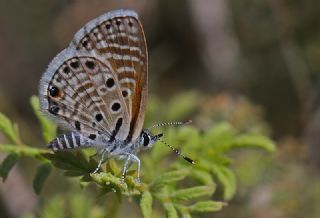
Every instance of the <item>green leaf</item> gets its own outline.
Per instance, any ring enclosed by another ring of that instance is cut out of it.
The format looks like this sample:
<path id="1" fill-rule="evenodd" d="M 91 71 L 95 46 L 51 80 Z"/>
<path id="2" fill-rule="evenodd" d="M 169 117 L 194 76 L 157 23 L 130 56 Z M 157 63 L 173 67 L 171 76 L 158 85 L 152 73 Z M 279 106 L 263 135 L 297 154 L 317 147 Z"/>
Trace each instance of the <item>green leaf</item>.
<path id="1" fill-rule="evenodd" d="M 229 169 L 228 167 L 219 165 L 212 165 L 212 170 L 213 174 L 217 176 L 218 180 L 220 181 L 224 188 L 224 192 L 223 195 L 225 200 L 230 200 L 234 195 L 236 191 L 236 178 L 234 172 Z"/>
<path id="2" fill-rule="evenodd" d="M 151 193 L 148 191 L 146 191 L 142 193 L 142 196 L 140 202 L 140 206 L 143 216 L 143 217 L 147 218 L 152 217 L 152 199 L 153 201 Z"/>
<path id="3" fill-rule="evenodd" d="M 36 96 L 32 96 L 30 100 L 30 102 L 35 114 L 39 121 L 41 125 L 42 129 L 43 137 L 44 139 L 47 143 L 51 141 L 56 135 L 56 125 L 48 119 L 41 113 L 40 109 L 39 98 Z"/>
<path id="4" fill-rule="evenodd" d="M 222 123 L 217 124 L 206 132 L 203 138 L 203 141 L 206 145 L 211 147 L 216 152 L 220 152 L 220 150 L 224 150 L 224 148 L 229 146 L 229 145 L 232 141 L 235 135 L 235 130 L 230 124 L 226 122 L 222 122 Z"/>
<path id="5" fill-rule="evenodd" d="M 39 166 L 38 166 L 37 170 L 36 175 L 33 181 L 33 187 L 36 193 L 36 194 L 40 194 L 41 191 L 46 180 L 50 174 L 52 169 L 52 167 L 50 163 L 46 163 Z"/>
<path id="6" fill-rule="evenodd" d="M 222 202 L 212 201 L 204 201 L 202 202 L 198 202 L 189 207 L 189 208 L 191 211 L 192 212 L 215 212 L 221 210 L 223 206 L 226 206 L 226 203 Z"/>
<path id="7" fill-rule="evenodd" d="M 49 153 L 42 155 L 44 156 L 48 159 L 52 161 L 53 165 L 57 167 L 58 168 L 69 171 L 82 172 L 83 175 L 88 175 L 92 172 L 93 172 L 96 166 L 93 166 L 94 162 L 90 161 L 84 154 L 84 153 L 80 151 L 74 152 L 62 151 L 58 151 L 60 152 L 56 152 L 53 154 Z M 74 173 L 70 173 L 71 176 Z"/>
<path id="8" fill-rule="evenodd" d="M 215 189 L 215 185 L 213 183 L 212 185 L 202 186 L 198 186 L 190 188 L 182 189 L 170 193 L 171 198 L 177 200 L 181 200 L 186 201 L 184 200 L 189 200 L 201 197 L 210 196 L 214 193 Z"/>
<path id="9" fill-rule="evenodd" d="M 211 174 L 205 171 L 201 170 L 193 169 L 190 176 L 202 184 L 208 185 L 210 184 L 214 184 Z"/>
<path id="10" fill-rule="evenodd" d="M 8 144 L 0 144 L 0 151 L 6 153 L 12 153 L 17 154 L 23 156 L 33 157 L 42 160 L 41 155 L 44 154 L 49 153 L 49 151 L 44 149 L 40 149 L 34 148 L 27 146 L 19 146 Z"/>
<path id="11" fill-rule="evenodd" d="M 19 158 L 19 155 L 13 153 L 6 156 L 6 157 L 2 163 L 0 167 L 0 176 L 2 177 L 3 181 L 5 181 L 9 173 L 12 168 L 17 162 Z"/>
<path id="12" fill-rule="evenodd" d="M 98 184 L 103 187 L 103 188 L 108 190 L 112 190 L 116 192 L 119 192 L 124 194 L 127 193 L 127 184 L 125 183 L 119 178 L 115 176 L 110 173 L 105 173 L 104 172 L 100 173 L 90 174 L 92 179 Z"/>
<path id="13" fill-rule="evenodd" d="M 249 135 L 245 134 L 247 135 L 242 135 L 235 138 L 229 148 L 229 149 L 238 148 L 260 148 L 265 150 L 269 152 L 273 152 L 274 151 L 276 147 L 273 141 L 266 137 L 262 135 Z"/>
<path id="14" fill-rule="evenodd" d="M 167 213 L 167 217 L 170 218 L 178 218 L 178 214 L 173 204 L 171 203 L 164 203 L 164 207 Z"/>
<path id="15" fill-rule="evenodd" d="M 0 129 L 9 140 L 15 144 L 22 144 L 20 139 L 19 136 L 18 130 L 17 126 L 12 123 L 4 114 L 0 113 Z"/>
<path id="16" fill-rule="evenodd" d="M 161 174 L 160 176 L 155 179 L 152 183 L 152 189 L 158 190 L 159 189 L 162 187 L 172 183 L 174 183 L 178 181 L 183 180 L 189 173 L 189 171 L 185 169 L 179 169 L 181 170 L 177 170 Z"/>
<path id="17" fill-rule="evenodd" d="M 188 212 L 184 212 L 183 214 L 182 212 L 182 218 L 192 218 L 192 217 Z"/>
<path id="18" fill-rule="evenodd" d="M 180 204 L 175 203 L 175 207 L 177 208 L 180 213 L 182 217 L 183 218 L 192 218 L 190 212 L 189 208 L 187 206 Z"/>

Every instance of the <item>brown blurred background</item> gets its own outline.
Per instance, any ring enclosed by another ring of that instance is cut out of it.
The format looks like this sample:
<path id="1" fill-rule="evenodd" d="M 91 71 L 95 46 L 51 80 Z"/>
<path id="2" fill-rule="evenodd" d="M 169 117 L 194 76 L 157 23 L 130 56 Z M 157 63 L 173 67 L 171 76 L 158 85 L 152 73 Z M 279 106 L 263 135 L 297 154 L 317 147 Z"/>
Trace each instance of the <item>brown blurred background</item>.
<path id="1" fill-rule="evenodd" d="M 207 96 L 212 96 L 227 92 L 232 96 L 245 96 L 253 103 L 263 107 L 267 123 L 271 126 L 272 137 L 279 141 L 290 138 L 297 144 L 305 144 L 306 155 L 303 159 L 303 167 L 316 169 L 317 174 L 320 166 L 320 120 L 319 99 L 320 45 L 320 1 L 316 0 L 241 0 L 196 0 L 180 1 L 158 0 L 94 0 L 90 1 L 82 0 L 66 1 L 62 0 L 50 1 L 33 0 L 23 1 L 14 0 L 10 1 L 0 0 L 0 111 L 19 121 L 22 134 L 35 141 L 39 135 L 32 134 L 37 125 L 35 118 L 29 105 L 29 97 L 37 93 L 39 80 L 51 59 L 71 41 L 74 33 L 88 21 L 105 12 L 120 8 L 128 8 L 136 10 L 140 15 L 145 31 L 148 45 L 150 65 L 149 71 L 150 79 L 150 92 L 165 99 L 173 93 L 180 93 L 193 89 Z M 291 217 L 274 215 L 270 216 L 255 215 L 249 217 Z M 223 217 L 238 217 L 232 215 L 220 216 Z M 300 150 L 293 154 L 299 156 Z"/>

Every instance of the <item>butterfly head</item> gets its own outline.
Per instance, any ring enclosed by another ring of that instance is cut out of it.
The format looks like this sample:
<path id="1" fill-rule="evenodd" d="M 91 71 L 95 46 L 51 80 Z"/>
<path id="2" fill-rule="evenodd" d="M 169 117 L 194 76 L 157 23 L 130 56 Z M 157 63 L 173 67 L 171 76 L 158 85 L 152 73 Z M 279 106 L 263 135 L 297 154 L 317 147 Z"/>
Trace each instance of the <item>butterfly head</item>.
<path id="1" fill-rule="evenodd" d="M 156 135 L 152 135 L 148 130 L 143 130 L 140 135 L 140 145 L 142 150 L 146 150 L 151 148 L 163 135 L 162 133 Z"/>

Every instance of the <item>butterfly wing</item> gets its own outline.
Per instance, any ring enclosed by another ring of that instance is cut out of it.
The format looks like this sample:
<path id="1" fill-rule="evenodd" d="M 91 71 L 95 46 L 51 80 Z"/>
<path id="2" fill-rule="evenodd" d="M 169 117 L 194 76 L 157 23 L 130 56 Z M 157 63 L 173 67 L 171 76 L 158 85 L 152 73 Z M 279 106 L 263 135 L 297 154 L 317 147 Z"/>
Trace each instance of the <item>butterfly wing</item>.
<path id="1" fill-rule="evenodd" d="M 147 96 L 147 54 L 145 38 L 142 27 L 135 12 L 127 10 L 119 10 L 107 13 L 91 21 L 78 31 L 69 47 L 56 56 L 41 79 L 39 94 L 41 102 L 41 109 L 59 123 L 70 129 L 80 133 L 90 139 L 99 140 L 102 136 L 112 142 L 115 138 L 128 141 L 136 139 L 139 135 L 143 125 Z"/>
<path id="2" fill-rule="evenodd" d="M 119 98 L 121 91 L 117 78 L 112 70 L 97 56 L 93 56 L 86 52 L 80 52 L 67 48 L 55 57 L 42 77 L 40 85 L 39 93 L 42 111 L 69 129 L 79 132 L 84 136 L 92 140 L 103 141 L 102 139 L 114 140 L 114 138 L 118 133 L 122 135 L 127 135 L 129 131 L 129 114 L 123 98 Z M 120 128 L 126 125 L 128 128 Z"/>
<path id="3" fill-rule="evenodd" d="M 148 77 L 147 66 L 148 62 L 147 57 L 147 49 L 146 42 L 142 26 L 135 11 L 125 10 L 117 10 L 105 14 L 91 21 L 75 34 L 74 40 L 70 43 L 69 47 L 79 51 L 84 51 L 88 52 L 93 56 L 98 56 L 102 58 L 104 63 L 113 71 L 119 83 L 121 91 L 121 98 L 123 98 L 129 115 L 129 126 L 125 125 L 121 125 L 119 132 L 124 133 L 116 135 L 116 138 L 129 141 L 134 140 L 138 137 L 142 129 L 145 115 L 148 88 L 147 85 Z M 128 134 L 125 134 L 128 129 Z"/>

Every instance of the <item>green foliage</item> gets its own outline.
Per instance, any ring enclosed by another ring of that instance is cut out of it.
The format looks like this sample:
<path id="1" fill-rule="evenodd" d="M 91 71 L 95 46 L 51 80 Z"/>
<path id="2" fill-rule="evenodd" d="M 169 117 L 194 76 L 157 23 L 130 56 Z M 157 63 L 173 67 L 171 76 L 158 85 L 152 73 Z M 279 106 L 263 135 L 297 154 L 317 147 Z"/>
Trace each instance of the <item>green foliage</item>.
<path id="1" fill-rule="evenodd" d="M 39 109 L 39 100 L 37 96 L 32 96 L 30 100 L 30 102 L 35 114 L 39 121 L 41 125 L 43 137 L 45 141 L 45 142 L 49 142 L 55 137 L 56 133 L 56 125 L 52 122 L 43 116 Z"/>
<path id="2" fill-rule="evenodd" d="M 152 194 L 148 191 L 144 191 L 146 192 L 143 192 L 141 197 L 140 204 L 141 210 L 144 217 L 152 217 L 152 200 L 153 202 Z"/>
<path id="3" fill-rule="evenodd" d="M 168 217 L 192 217 L 196 214 L 219 211 L 227 204 L 223 201 L 231 200 L 236 191 L 236 177 L 231 167 L 232 161 L 227 154 L 236 149 L 246 149 L 250 148 L 261 149 L 269 152 L 274 151 L 275 147 L 272 141 L 263 135 L 251 132 L 241 133 L 228 122 L 220 122 L 208 128 L 201 130 L 193 126 L 186 126 L 179 128 L 168 128 L 164 133 L 165 140 L 178 147 L 183 154 L 187 154 L 195 159 L 196 164 L 192 165 L 175 155 L 168 147 L 161 143 L 157 143 L 147 154 L 141 154 L 142 172 L 142 183 L 136 182 L 136 170 L 129 171 L 124 181 L 121 180 L 121 164 L 113 159 L 107 161 L 103 170 L 98 173 L 92 173 L 98 164 L 92 149 L 76 151 L 61 151 L 54 153 L 48 150 L 25 145 L 20 139 L 17 128 L 8 118 L 1 114 L 0 119 L 0 129 L 13 144 L 0 144 L 0 152 L 9 153 L 1 165 L 0 172 L 1 177 L 5 179 L 13 166 L 23 156 L 29 157 L 39 162 L 33 185 L 35 192 L 39 194 L 52 170 L 52 166 L 63 171 L 65 177 L 75 177 L 84 188 L 91 183 L 96 186 L 100 197 L 113 193 L 120 201 L 123 197 L 138 199 L 143 217 L 153 217 L 153 215 L 166 213 Z M 159 100 L 150 100 L 150 115 L 165 120 L 169 118 L 189 116 L 199 110 L 198 104 L 201 100 L 196 93 L 188 93 L 172 99 L 165 111 Z M 54 138 L 57 127 L 44 117 L 39 113 L 39 102 L 37 97 L 31 97 L 31 104 L 41 125 L 44 141 L 48 142 Z M 95 217 L 89 210 L 89 206 L 85 206 L 86 200 L 78 196 L 68 209 L 73 217 Z M 43 217 L 51 217 L 51 212 L 66 210 L 61 202 L 53 200 L 50 204 L 43 208 Z M 223 191 L 222 199 L 218 201 L 212 199 L 217 187 Z M 179 106 L 184 105 L 185 111 L 176 106 L 177 102 Z M 84 205 L 78 212 L 79 205 Z M 147 116 L 147 122 L 152 119 Z M 109 200 L 107 204 L 112 205 Z"/>
<path id="4" fill-rule="evenodd" d="M 8 175 L 8 174 L 12 168 L 16 163 L 18 161 L 19 157 L 17 154 L 13 153 L 12 153 L 7 156 L 6 157 L 2 163 L 1 166 L 0 171 L 0 175 L 3 179 L 3 181 L 5 181 Z"/>
<path id="5" fill-rule="evenodd" d="M 21 144 L 21 141 L 19 136 L 18 129 L 17 125 L 11 122 L 4 114 L 0 113 L 0 129 L 3 134 L 13 143 L 18 144 L 16 145 Z"/>
<path id="6" fill-rule="evenodd" d="M 50 163 L 45 163 L 38 166 L 37 170 L 33 183 L 33 187 L 36 193 L 39 194 L 40 194 L 41 191 L 46 180 L 50 174 L 52 169 L 52 167 Z"/>

